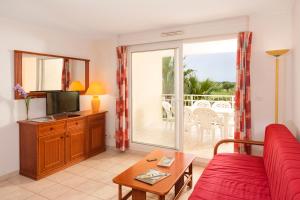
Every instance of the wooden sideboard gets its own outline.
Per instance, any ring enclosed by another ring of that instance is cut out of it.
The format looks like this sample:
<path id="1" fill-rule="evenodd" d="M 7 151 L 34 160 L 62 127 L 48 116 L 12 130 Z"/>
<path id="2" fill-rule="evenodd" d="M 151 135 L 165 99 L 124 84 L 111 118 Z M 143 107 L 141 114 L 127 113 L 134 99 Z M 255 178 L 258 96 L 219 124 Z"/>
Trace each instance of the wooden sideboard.
<path id="1" fill-rule="evenodd" d="M 19 121 L 20 149 L 20 174 L 35 179 L 39 179 L 72 165 L 81 161 L 87 158 L 105 151 L 105 112 L 93 113 L 86 111 L 80 111 L 79 116 L 71 117 L 63 116 L 57 117 L 54 121 L 44 122 L 23 121 Z"/>

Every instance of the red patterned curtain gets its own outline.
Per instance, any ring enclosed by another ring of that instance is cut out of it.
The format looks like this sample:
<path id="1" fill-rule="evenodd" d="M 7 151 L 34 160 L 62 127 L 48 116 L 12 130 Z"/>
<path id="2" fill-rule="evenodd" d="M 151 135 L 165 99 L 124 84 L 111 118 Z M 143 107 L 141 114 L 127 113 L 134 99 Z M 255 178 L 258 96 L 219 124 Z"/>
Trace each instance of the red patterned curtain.
<path id="1" fill-rule="evenodd" d="M 238 40 L 237 61 L 236 70 L 237 78 L 236 82 L 235 105 L 235 133 L 234 135 L 235 139 L 242 139 L 249 140 L 251 137 L 251 109 L 250 86 L 250 64 L 251 50 L 252 36 L 252 32 L 242 32 L 238 34 Z M 242 152 L 242 146 L 238 144 L 235 144 L 234 147 L 235 152 Z M 244 149 L 247 154 L 251 154 L 251 146 L 245 144 Z"/>
<path id="2" fill-rule="evenodd" d="M 117 49 L 118 66 L 117 71 L 117 76 L 118 94 L 116 102 L 116 113 L 117 117 L 116 124 L 116 131 L 115 135 L 116 143 L 116 147 L 122 151 L 124 151 L 129 147 L 128 126 L 128 89 L 127 68 L 127 47 L 125 46 L 118 46 Z"/>
<path id="3" fill-rule="evenodd" d="M 61 87 L 63 91 L 67 91 L 68 87 L 69 89 L 70 81 L 70 74 L 69 63 L 69 59 L 64 59 L 62 73 Z"/>

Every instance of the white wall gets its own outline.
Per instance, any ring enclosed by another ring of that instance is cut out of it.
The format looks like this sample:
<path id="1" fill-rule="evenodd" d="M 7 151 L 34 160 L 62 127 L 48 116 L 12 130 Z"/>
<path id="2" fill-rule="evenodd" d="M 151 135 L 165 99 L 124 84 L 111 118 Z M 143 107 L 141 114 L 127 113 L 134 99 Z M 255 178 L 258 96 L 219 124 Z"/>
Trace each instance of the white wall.
<path id="1" fill-rule="evenodd" d="M 96 61 L 97 65 L 95 74 L 98 76 L 94 77 L 101 82 L 104 86 L 107 94 L 101 96 L 101 108 L 108 111 L 106 115 L 106 128 L 107 138 L 106 136 L 107 145 L 111 146 L 115 146 L 115 142 L 114 138 L 115 134 L 115 127 L 116 101 L 117 91 L 118 93 L 117 87 L 116 76 L 117 62 L 116 47 L 118 46 L 117 37 L 113 37 L 98 41 L 95 45 L 96 45 L 95 52 L 97 52 Z"/>
<path id="2" fill-rule="evenodd" d="M 264 136 L 264 129 L 266 125 L 274 122 L 274 99 L 275 77 L 275 59 L 264 52 L 268 50 L 287 48 L 291 48 L 292 42 L 292 16 L 290 10 L 277 13 L 269 13 L 255 14 L 250 17 L 249 26 L 249 30 L 253 31 L 253 39 L 251 63 L 251 78 L 252 118 L 252 134 L 254 139 L 262 140 Z M 290 91 L 291 85 L 290 79 L 291 75 L 291 52 L 286 55 L 281 57 L 280 69 L 279 88 L 279 122 L 282 123 L 288 124 L 291 119 L 291 95 Z"/>
<path id="3" fill-rule="evenodd" d="M 0 159 L 0 176 L 7 173 L 18 170 L 19 166 L 19 140 L 17 120 L 25 119 L 25 108 L 23 100 L 14 100 L 13 92 L 14 76 L 13 50 L 15 49 L 49 53 L 70 56 L 82 57 L 91 59 L 91 78 L 92 80 L 96 78 L 95 67 L 95 54 L 93 42 L 83 38 L 73 36 L 74 34 L 70 35 L 54 32 L 43 28 L 39 28 L 24 24 L 4 19 L 0 19 L 0 74 Z M 45 99 L 32 99 L 30 106 L 30 117 L 39 117 L 45 115 Z M 81 97 L 81 109 L 90 109 L 89 101 L 90 97 Z"/>
<path id="4" fill-rule="evenodd" d="M 293 99 L 294 100 L 292 105 L 293 109 L 293 125 L 295 126 L 295 130 L 297 133 L 298 138 L 300 141 L 300 103 L 299 105 L 300 99 L 300 48 L 300 1 L 296 0 L 294 5 L 293 16 L 293 45 L 293 57 L 294 55 L 293 64 L 293 96 L 294 94 Z"/>

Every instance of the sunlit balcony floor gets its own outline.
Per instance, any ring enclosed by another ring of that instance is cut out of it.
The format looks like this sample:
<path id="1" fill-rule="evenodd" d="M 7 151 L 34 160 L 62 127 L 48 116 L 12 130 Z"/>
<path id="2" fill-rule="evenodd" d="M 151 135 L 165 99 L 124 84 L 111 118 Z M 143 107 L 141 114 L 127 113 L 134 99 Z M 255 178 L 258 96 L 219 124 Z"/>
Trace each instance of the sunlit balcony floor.
<path id="1" fill-rule="evenodd" d="M 213 156 L 214 147 L 215 143 L 222 139 L 221 129 L 215 128 L 215 139 L 213 142 L 211 133 L 204 132 L 202 141 L 200 135 L 201 135 L 200 131 L 196 127 L 192 127 L 184 132 L 184 151 L 188 153 L 192 153 L 196 155 L 201 158 L 207 159 L 211 159 Z M 133 140 L 135 142 L 163 146 L 171 148 L 175 148 L 175 139 L 174 124 L 167 122 L 163 122 L 159 125 L 153 125 L 135 130 Z M 230 153 L 233 152 L 233 144 L 224 144 L 219 147 L 219 152 L 226 152 Z M 231 126 L 228 131 L 228 138 L 233 138 L 233 129 Z"/>

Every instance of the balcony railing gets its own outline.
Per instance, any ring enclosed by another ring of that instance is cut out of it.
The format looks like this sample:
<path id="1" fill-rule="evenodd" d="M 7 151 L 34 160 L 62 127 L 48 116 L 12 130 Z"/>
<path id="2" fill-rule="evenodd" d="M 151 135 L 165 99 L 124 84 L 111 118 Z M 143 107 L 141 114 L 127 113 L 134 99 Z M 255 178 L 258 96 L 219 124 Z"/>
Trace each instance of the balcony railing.
<path id="1" fill-rule="evenodd" d="M 184 95 L 184 106 L 192 106 L 195 101 L 200 100 L 205 100 L 209 101 L 212 106 L 216 101 L 226 101 L 230 103 L 232 108 L 234 108 L 234 95 Z M 164 101 L 168 102 L 172 105 L 174 105 L 175 101 L 175 95 L 173 94 L 162 94 L 162 101 Z"/>

